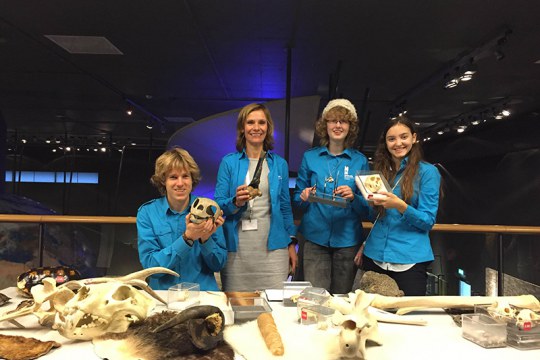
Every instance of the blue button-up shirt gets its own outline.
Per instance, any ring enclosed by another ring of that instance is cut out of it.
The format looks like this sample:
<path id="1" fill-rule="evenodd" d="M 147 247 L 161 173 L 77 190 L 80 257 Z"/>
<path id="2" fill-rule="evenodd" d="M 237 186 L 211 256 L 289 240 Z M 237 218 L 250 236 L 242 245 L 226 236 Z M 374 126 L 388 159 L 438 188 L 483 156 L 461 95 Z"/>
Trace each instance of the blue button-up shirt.
<path id="1" fill-rule="evenodd" d="M 289 190 L 289 176 L 287 163 L 281 156 L 269 151 L 266 158 L 269 170 L 268 178 L 269 194 L 271 205 L 271 211 L 270 228 L 268 237 L 267 248 L 273 250 L 287 247 L 291 241 L 290 236 L 296 235 L 296 226 L 294 225 Z M 244 151 L 227 154 L 222 160 L 218 172 L 214 199 L 223 211 L 226 218 L 223 228 L 227 245 L 228 251 L 236 252 L 238 244 L 238 224 L 243 212 L 247 210 L 247 204 L 238 209 L 233 202 L 237 187 L 244 184 L 249 166 L 249 159 Z"/>
<path id="2" fill-rule="evenodd" d="M 334 155 L 329 152 L 327 147 L 315 147 L 305 152 L 298 173 L 293 201 L 294 205 L 304 211 L 299 230 L 306 239 L 321 246 L 330 247 L 348 247 L 357 245 L 363 238 L 361 220 L 368 217 L 368 206 L 355 184 L 354 177 L 359 170 L 369 170 L 369 165 L 365 156 L 357 150 L 348 148 L 342 153 L 338 155 Z M 355 192 L 354 201 L 347 203 L 346 209 L 316 202 L 305 202 L 301 200 L 300 196 L 304 188 L 316 186 L 317 195 L 325 192 L 331 195 L 336 186 L 347 185 Z M 332 182 L 325 181 L 331 176 Z"/>
<path id="3" fill-rule="evenodd" d="M 435 224 L 439 201 L 440 174 L 436 167 L 426 162 L 420 162 L 418 173 L 414 182 L 414 192 L 406 211 L 402 214 L 396 209 L 386 209 L 385 215 L 377 219 L 366 241 L 364 252 L 366 256 L 376 261 L 400 264 L 411 264 L 429 261 L 434 259 L 429 237 L 429 232 Z M 392 189 L 394 194 L 401 198 L 400 179 L 406 165 L 408 157 L 402 161 L 394 182 L 399 184 Z M 372 211 L 371 216 L 375 216 L 376 212 Z"/>
<path id="4" fill-rule="evenodd" d="M 170 209 L 166 196 L 149 201 L 139 208 L 137 216 L 138 246 L 140 261 L 144 268 L 157 267 L 166 267 L 180 274 L 179 278 L 172 275 L 164 274 L 152 275 L 149 280 L 150 287 L 155 290 L 166 290 L 173 285 L 182 282 L 191 282 L 200 284 L 200 290 L 219 290 L 217 283 L 214 276 L 214 272 L 220 271 L 226 263 L 227 253 L 223 232 L 221 227 L 203 244 L 196 240 L 191 248 L 182 237 L 186 227 L 185 218 L 189 212 L 190 206 L 180 213 Z M 189 205 L 196 199 L 191 197 Z"/>

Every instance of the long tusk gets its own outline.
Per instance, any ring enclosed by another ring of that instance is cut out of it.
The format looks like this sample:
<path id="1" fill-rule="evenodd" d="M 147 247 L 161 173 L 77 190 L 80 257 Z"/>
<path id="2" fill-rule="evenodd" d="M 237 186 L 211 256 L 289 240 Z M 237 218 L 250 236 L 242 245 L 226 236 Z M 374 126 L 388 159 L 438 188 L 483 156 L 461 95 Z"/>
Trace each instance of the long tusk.
<path id="1" fill-rule="evenodd" d="M 423 308 L 450 308 L 473 307 L 478 304 L 492 304 L 497 302 L 504 301 L 516 306 L 536 311 L 540 311 L 540 302 L 534 295 L 506 296 L 497 297 L 481 296 L 415 296 L 393 297 L 379 295 L 375 295 L 371 302 L 371 306 L 381 309 L 405 309 L 399 313 L 403 314 L 408 311 Z"/>

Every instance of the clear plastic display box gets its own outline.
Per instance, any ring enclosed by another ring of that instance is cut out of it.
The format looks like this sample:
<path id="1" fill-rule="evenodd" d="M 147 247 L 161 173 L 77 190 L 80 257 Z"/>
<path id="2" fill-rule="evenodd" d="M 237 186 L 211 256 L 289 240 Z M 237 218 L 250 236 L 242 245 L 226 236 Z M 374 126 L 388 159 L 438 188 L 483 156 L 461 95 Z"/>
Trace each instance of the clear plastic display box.
<path id="1" fill-rule="evenodd" d="M 523 350 L 536 349 L 540 349 L 540 320 L 536 320 L 522 321 L 514 320 L 507 323 L 506 332 L 507 330 L 507 344 L 515 348 Z"/>
<path id="2" fill-rule="evenodd" d="M 197 305 L 200 303 L 200 285 L 196 283 L 191 283 L 183 282 L 170 287 L 168 290 L 167 308 L 171 310 L 183 310 L 189 307 Z"/>
<path id="3" fill-rule="evenodd" d="M 462 336 L 467 339 L 485 348 L 489 348 L 506 347 L 506 322 L 498 321 L 485 314 L 479 313 L 474 313 L 472 314 L 462 314 Z"/>
<path id="4" fill-rule="evenodd" d="M 336 311 L 333 309 L 325 306 L 319 305 L 311 305 L 302 307 L 300 311 L 300 323 L 303 325 L 311 325 L 316 324 L 317 329 L 325 330 L 333 327 L 332 321 L 332 317 Z"/>
<path id="5" fill-rule="evenodd" d="M 240 297 L 238 298 L 229 298 L 229 305 L 232 309 L 234 313 L 234 319 L 235 323 L 240 322 L 252 320 L 256 319 L 260 314 L 267 312 L 272 312 L 272 309 L 268 303 L 267 300 L 262 297 Z"/>
<path id="6" fill-rule="evenodd" d="M 292 281 L 290 282 L 283 282 L 283 306 L 288 307 L 292 307 L 296 306 L 297 298 L 304 289 L 312 286 L 311 282 L 307 281 Z"/>
<path id="7" fill-rule="evenodd" d="M 506 324 L 506 344 L 521 350 L 536 349 L 540 349 L 540 319 L 540 315 L 536 312 L 509 304 L 509 305 L 498 308 L 490 304 L 483 304 L 479 305 L 475 305 L 475 313 L 484 314 L 498 321 Z"/>
<path id="8" fill-rule="evenodd" d="M 301 312 L 303 308 L 311 306 L 320 305 L 326 305 L 331 296 L 324 288 L 312 287 L 307 287 L 301 292 L 298 298 L 297 303 L 298 317 L 301 318 Z"/>
<path id="9" fill-rule="evenodd" d="M 356 172 L 355 178 L 355 182 L 358 188 L 361 192 L 365 199 L 369 201 L 373 201 L 379 199 L 384 199 L 388 196 L 378 193 L 382 191 L 388 192 L 392 192 L 392 189 L 389 185 L 387 181 L 380 171 L 366 171 L 362 170 Z"/>

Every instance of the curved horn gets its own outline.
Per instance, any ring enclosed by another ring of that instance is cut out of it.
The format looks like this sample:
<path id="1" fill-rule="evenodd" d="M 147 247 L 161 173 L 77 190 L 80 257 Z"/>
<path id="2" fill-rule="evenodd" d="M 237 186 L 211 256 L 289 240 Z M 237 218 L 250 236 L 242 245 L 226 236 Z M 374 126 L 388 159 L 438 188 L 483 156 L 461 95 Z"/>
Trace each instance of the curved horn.
<path id="1" fill-rule="evenodd" d="M 223 320 L 224 316 L 222 312 L 218 307 L 210 305 L 201 305 L 188 308 L 184 310 L 174 317 L 165 323 L 152 330 L 153 333 L 157 333 L 180 324 L 188 320 L 193 319 L 203 319 L 213 314 L 219 313 Z"/>

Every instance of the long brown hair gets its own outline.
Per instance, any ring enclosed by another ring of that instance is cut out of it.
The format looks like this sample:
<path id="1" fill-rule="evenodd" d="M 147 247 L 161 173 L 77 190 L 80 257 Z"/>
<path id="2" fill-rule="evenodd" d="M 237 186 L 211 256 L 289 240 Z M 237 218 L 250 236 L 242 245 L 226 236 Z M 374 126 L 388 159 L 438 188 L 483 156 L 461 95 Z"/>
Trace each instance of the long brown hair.
<path id="1" fill-rule="evenodd" d="M 414 125 L 407 117 L 399 116 L 389 121 L 386 125 L 379 139 L 375 154 L 374 169 L 381 172 L 390 183 L 394 183 L 399 168 L 396 168 L 394 161 L 386 145 L 386 136 L 389 129 L 399 124 L 403 125 L 409 128 L 412 135 L 417 134 Z M 408 157 L 407 163 L 402 175 L 400 183 L 401 193 L 402 199 L 409 204 L 414 192 L 414 182 L 419 168 L 419 164 L 423 159 L 423 152 L 420 143 L 416 141 L 407 155 Z M 384 208 L 380 207 L 379 212 L 382 216 Z"/>
<path id="2" fill-rule="evenodd" d="M 237 151 L 241 151 L 245 148 L 246 144 L 246 140 L 244 131 L 245 127 L 246 120 L 249 114 L 253 112 L 253 111 L 262 110 L 265 115 L 267 122 L 267 131 L 265 139 L 264 138 L 263 149 L 265 151 L 273 149 L 274 139 L 273 135 L 274 129 L 274 124 L 269 110 L 265 105 L 256 103 L 252 103 L 245 106 L 240 110 L 237 120 L 237 130 L 236 147 Z"/>

